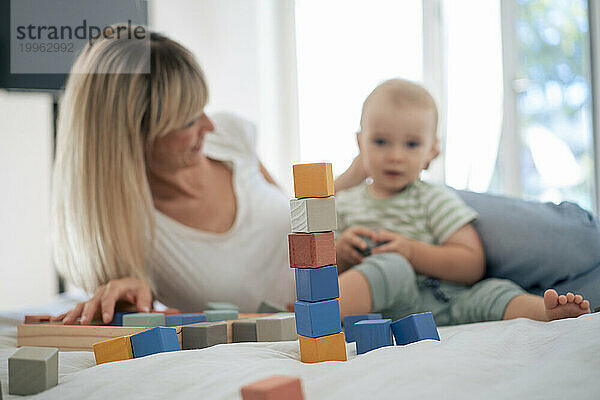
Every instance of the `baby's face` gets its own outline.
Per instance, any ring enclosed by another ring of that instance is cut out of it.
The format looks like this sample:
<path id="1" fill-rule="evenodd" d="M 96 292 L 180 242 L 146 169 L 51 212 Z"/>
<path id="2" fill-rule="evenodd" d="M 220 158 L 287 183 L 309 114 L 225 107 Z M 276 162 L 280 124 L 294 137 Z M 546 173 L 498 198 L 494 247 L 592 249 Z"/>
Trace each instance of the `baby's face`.
<path id="1" fill-rule="evenodd" d="M 418 106 L 397 106 L 388 101 L 381 101 L 381 99 L 373 99 L 367 106 L 363 121 L 362 130 L 358 138 L 359 146 L 368 175 L 373 179 L 373 183 L 370 187 L 371 193 L 377 197 L 389 197 L 401 191 L 418 178 L 421 172 L 437 154 L 437 142 L 435 131 L 433 110 Z"/>

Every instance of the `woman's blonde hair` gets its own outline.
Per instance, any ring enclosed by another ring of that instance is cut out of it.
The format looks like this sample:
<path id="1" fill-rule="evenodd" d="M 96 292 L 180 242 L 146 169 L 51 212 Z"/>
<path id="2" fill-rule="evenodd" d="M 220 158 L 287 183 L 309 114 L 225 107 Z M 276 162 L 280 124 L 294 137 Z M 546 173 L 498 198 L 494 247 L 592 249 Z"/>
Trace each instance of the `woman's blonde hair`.
<path id="1" fill-rule="evenodd" d="M 208 91 L 203 72 L 190 52 L 179 44 L 160 34 L 145 30 L 148 37 L 144 40 L 131 39 L 130 32 L 139 27 L 132 26 L 118 38 L 100 38 L 89 43 L 76 60 L 67 82 L 59 113 L 56 155 L 53 175 L 52 216 L 52 240 L 55 262 L 60 272 L 72 283 L 90 292 L 110 280 L 126 277 L 145 278 L 145 256 L 153 240 L 154 224 L 153 202 L 146 174 L 145 151 L 152 147 L 155 139 L 175 129 L 180 129 L 200 114 L 208 99 Z"/>

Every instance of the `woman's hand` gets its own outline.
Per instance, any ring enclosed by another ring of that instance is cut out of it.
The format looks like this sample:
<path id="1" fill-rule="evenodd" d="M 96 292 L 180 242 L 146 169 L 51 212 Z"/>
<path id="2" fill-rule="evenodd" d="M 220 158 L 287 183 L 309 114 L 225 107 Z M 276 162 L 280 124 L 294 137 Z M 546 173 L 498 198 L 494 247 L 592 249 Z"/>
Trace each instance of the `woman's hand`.
<path id="1" fill-rule="evenodd" d="M 412 262 L 413 252 L 412 240 L 400 234 L 382 229 L 380 229 L 375 232 L 374 239 L 375 242 L 388 242 L 371 250 L 372 254 L 390 252 L 395 252 L 405 257 L 410 262 Z"/>
<path id="2" fill-rule="evenodd" d="M 80 324 L 87 324 L 102 316 L 103 323 L 108 323 L 112 321 L 117 303 L 125 302 L 130 304 L 132 308 L 140 312 L 149 312 L 152 305 L 152 293 L 148 284 L 140 279 L 132 278 L 124 278 L 122 279 L 112 280 L 108 283 L 99 287 L 92 298 L 86 302 L 79 303 L 74 309 L 53 319 L 54 320 L 62 320 L 64 324 L 72 324 L 76 322 L 77 318 L 81 316 Z"/>
<path id="3" fill-rule="evenodd" d="M 359 226 L 352 226 L 344 231 L 338 239 L 336 243 L 336 257 L 338 265 L 344 270 L 363 261 L 364 256 L 358 251 L 367 249 L 367 244 L 360 236 L 368 237 L 372 239 L 375 234 L 375 232 L 365 227 Z"/>

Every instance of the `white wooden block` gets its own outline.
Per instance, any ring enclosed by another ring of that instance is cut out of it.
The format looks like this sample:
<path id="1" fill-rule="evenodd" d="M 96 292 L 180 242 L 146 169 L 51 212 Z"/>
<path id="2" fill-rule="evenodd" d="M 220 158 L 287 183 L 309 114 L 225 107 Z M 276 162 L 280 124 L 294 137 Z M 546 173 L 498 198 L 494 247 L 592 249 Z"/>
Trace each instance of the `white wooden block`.
<path id="1" fill-rule="evenodd" d="M 268 317 L 257 319 L 256 322 L 257 340 L 260 342 L 267 342 L 288 341 L 297 340 L 298 336 L 296 332 L 295 315 L 290 313 L 280 313 Z"/>
<path id="2" fill-rule="evenodd" d="M 331 231 L 336 229 L 337 225 L 335 203 L 335 199 L 333 195 L 332 197 L 320 198 L 291 199 L 290 203 L 291 217 L 291 232 L 304 232 L 304 233 Z"/>

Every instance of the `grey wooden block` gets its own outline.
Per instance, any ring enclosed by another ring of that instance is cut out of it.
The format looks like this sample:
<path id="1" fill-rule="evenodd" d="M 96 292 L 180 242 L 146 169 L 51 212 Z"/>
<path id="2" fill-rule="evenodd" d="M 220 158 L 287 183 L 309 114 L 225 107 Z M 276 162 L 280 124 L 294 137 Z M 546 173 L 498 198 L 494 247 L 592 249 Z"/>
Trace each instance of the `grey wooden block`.
<path id="1" fill-rule="evenodd" d="M 256 320 L 257 341 L 262 342 L 269 342 L 284 341 L 297 340 L 298 336 L 296 332 L 296 327 L 294 314 L 290 313 L 280 313 L 272 316 L 261 318 Z"/>
<path id="2" fill-rule="evenodd" d="M 240 320 L 232 322 L 232 340 L 234 343 L 245 342 L 256 342 L 257 340 L 256 320 Z"/>
<path id="3" fill-rule="evenodd" d="M 200 323 L 185 325 L 181 328 L 182 342 L 182 350 L 200 349 L 212 346 L 218 344 L 227 344 L 227 324 L 224 322 L 203 322 Z"/>
<path id="4" fill-rule="evenodd" d="M 162 313 L 133 313 L 124 315 L 122 320 L 123 326 L 136 327 L 150 327 L 165 326 L 165 315 Z"/>
<path id="5" fill-rule="evenodd" d="M 204 313 L 206 316 L 208 322 L 225 321 L 230 320 L 234 320 L 238 319 L 238 310 L 222 309 L 217 310 L 205 310 Z"/>
<path id="6" fill-rule="evenodd" d="M 8 360 L 9 376 L 9 394 L 22 395 L 28 395 L 38 393 L 57 385 L 58 381 L 58 349 L 45 347 L 26 347 L 19 348 Z"/>
<path id="7" fill-rule="evenodd" d="M 314 198 L 294 199 L 290 200 L 291 222 L 291 232 L 305 232 L 307 233 L 314 232 L 332 231 L 336 229 L 337 225 L 335 203 L 335 198 L 332 196 L 324 198 Z"/>

